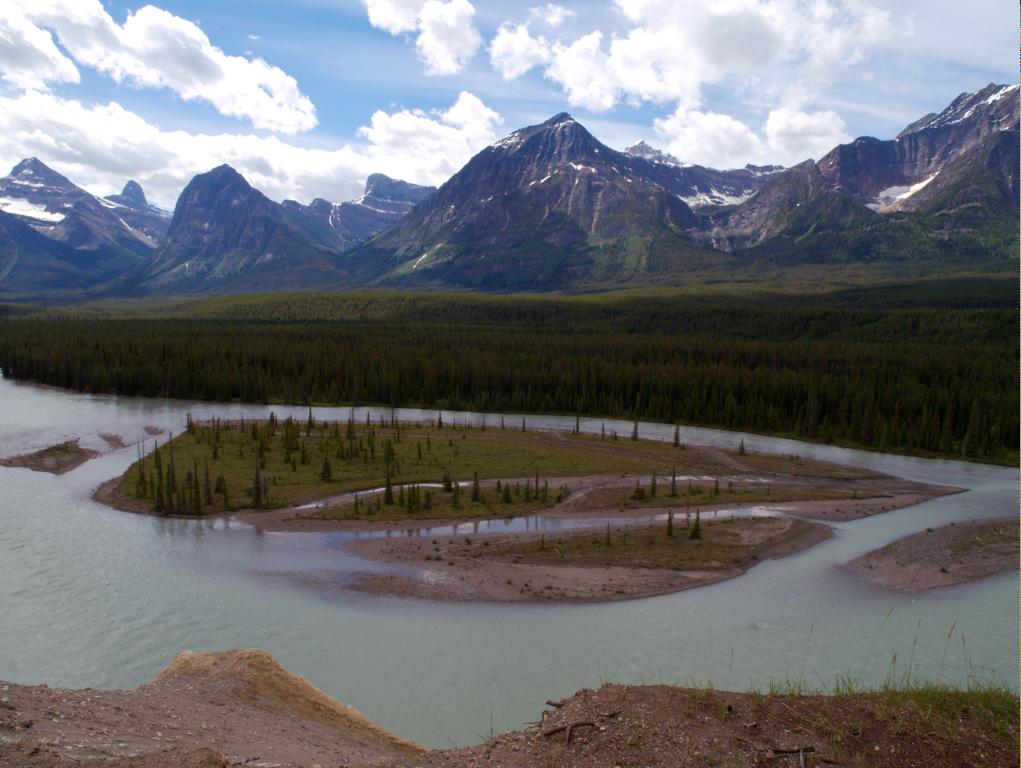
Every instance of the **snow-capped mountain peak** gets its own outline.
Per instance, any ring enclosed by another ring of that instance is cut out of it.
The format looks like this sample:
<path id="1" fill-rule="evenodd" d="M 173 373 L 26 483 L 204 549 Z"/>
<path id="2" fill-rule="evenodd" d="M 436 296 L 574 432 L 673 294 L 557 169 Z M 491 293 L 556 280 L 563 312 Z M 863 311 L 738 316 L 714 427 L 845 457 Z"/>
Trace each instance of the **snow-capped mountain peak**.
<path id="1" fill-rule="evenodd" d="M 6 180 L 9 183 L 26 187 L 43 188 L 49 188 L 66 191 L 79 189 L 71 181 L 47 166 L 35 157 L 24 159 L 14 166 Z"/>
<path id="2" fill-rule="evenodd" d="M 26 158 L 18 163 L 7 177 L 0 178 L 0 210 L 18 217 L 29 226 L 74 248 L 92 250 L 109 246 L 152 247 L 161 238 L 169 223 L 169 215 L 147 204 L 140 186 L 131 181 L 125 188 L 128 198 L 123 202 L 113 196 L 110 200 L 94 196 L 35 158 Z"/>
<path id="3" fill-rule="evenodd" d="M 948 129 L 967 122 L 989 123 L 994 130 L 1001 130 L 1017 126 L 1017 121 L 1013 120 L 1013 125 L 1008 125 L 1010 114 L 1016 114 L 1016 108 L 1012 110 L 1012 103 L 1017 103 L 1019 84 L 1007 85 L 991 83 L 985 87 L 975 92 L 962 93 L 956 98 L 941 113 L 932 113 L 911 124 L 896 137 L 900 139 L 910 134 L 933 129 Z"/>
<path id="4" fill-rule="evenodd" d="M 638 157 L 653 162 L 680 167 L 689 167 L 693 164 L 684 162 L 672 155 L 664 152 L 650 145 L 641 139 L 637 144 L 625 148 L 624 153 L 633 157 Z"/>

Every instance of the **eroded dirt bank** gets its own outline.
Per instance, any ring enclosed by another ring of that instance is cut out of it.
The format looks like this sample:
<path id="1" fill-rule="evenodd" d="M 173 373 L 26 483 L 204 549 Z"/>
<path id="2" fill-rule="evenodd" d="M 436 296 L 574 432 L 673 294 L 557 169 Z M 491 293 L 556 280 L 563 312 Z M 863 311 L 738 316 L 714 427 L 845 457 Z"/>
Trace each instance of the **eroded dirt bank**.
<path id="1" fill-rule="evenodd" d="M 992 519 L 957 523 L 909 535 L 850 561 L 846 566 L 870 581 L 885 587 L 907 592 L 919 592 L 971 582 L 994 575 L 1019 570 L 1019 520 L 1015 518 Z"/>
<path id="2" fill-rule="evenodd" d="M 509 768 L 660 766 L 667 768 L 704 768 L 708 766 L 840 766 L 962 768 L 1018 765 L 1018 709 L 1016 696 L 1000 692 L 965 693 L 934 689 L 827 696 L 736 693 L 674 687 L 608 685 L 547 704 L 531 725 L 467 748 L 425 751 L 382 730 L 281 668 L 263 651 L 238 651 L 215 654 L 184 654 L 150 684 L 133 691 L 60 690 L 39 686 L 0 685 L 0 765 L 30 768 L 218 768 L 228 766 L 431 768 L 494 766 Z"/>

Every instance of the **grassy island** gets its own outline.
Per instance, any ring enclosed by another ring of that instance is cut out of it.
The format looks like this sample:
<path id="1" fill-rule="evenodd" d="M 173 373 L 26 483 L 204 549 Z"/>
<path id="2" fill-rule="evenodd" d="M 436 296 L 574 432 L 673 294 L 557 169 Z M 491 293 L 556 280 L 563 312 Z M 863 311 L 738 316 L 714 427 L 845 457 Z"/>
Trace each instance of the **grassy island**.
<path id="1" fill-rule="evenodd" d="M 817 521 L 853 519 L 912 504 L 956 489 L 922 485 L 866 470 L 787 455 L 758 454 L 707 446 L 684 446 L 677 430 L 674 441 L 642 440 L 633 428 L 626 435 L 532 430 L 523 420 L 494 417 L 486 424 L 444 423 L 440 413 L 434 421 L 408 423 L 377 417 L 324 422 L 310 408 L 307 418 L 187 421 L 184 431 L 144 451 L 124 475 L 97 492 L 97 498 L 120 507 L 162 515 L 205 516 L 230 513 L 263 531 L 389 530 L 442 526 L 455 521 L 518 517 L 543 511 L 544 521 L 522 531 L 489 526 L 418 536 L 368 537 L 350 545 L 364 558 L 413 567 L 413 574 L 365 573 L 345 586 L 360 591 L 437 599 L 508 601 L 604 601 L 667 593 L 733 578 L 764 559 L 785 556 L 815 545 L 830 535 L 830 529 Z M 783 503 L 783 517 L 744 517 L 741 508 Z M 582 519 L 575 526 L 550 523 L 552 519 Z"/>
<path id="2" fill-rule="evenodd" d="M 676 475 L 723 474 L 727 463 L 713 451 L 689 450 L 678 441 L 671 444 L 608 433 L 603 435 L 567 434 L 529 430 L 524 421 L 487 427 L 443 423 L 442 418 L 426 423 L 402 423 L 384 420 L 318 421 L 310 412 L 309 419 L 221 420 L 199 423 L 189 419 L 185 432 L 153 447 L 127 470 L 116 489 L 119 496 L 160 514 L 209 515 L 240 509 L 269 509 L 322 500 L 352 491 L 366 492 L 364 498 L 325 506 L 318 514 L 327 518 L 355 518 L 386 513 L 387 517 L 416 516 L 491 516 L 495 513 L 518 514 L 551 505 L 562 497 L 564 478 L 630 474 L 656 476 L 667 486 Z M 696 484 L 692 492 L 710 494 L 714 491 Z"/>
<path id="3" fill-rule="evenodd" d="M 636 433 L 562 433 L 529 429 L 525 420 L 495 419 L 494 425 L 444 423 L 441 416 L 430 422 L 403 423 L 378 417 L 365 420 L 323 421 L 310 412 L 307 418 L 196 421 L 189 418 L 184 431 L 161 442 L 154 440 L 113 486 L 107 501 L 133 510 L 167 515 L 205 516 L 237 511 L 262 511 L 299 507 L 303 516 L 329 522 L 510 517 L 555 507 L 567 511 L 608 510 L 623 514 L 673 509 L 680 515 L 698 508 L 798 501 L 851 502 L 879 494 L 889 477 L 794 456 L 750 454 L 704 446 L 684 446 L 676 432 L 673 443 L 639 439 Z"/>

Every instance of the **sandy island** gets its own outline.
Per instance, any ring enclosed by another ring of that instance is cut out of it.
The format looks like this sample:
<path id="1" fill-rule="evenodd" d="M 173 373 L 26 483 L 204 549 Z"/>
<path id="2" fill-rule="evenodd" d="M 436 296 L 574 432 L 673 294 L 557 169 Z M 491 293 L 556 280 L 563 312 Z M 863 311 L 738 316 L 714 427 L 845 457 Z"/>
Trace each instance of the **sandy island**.
<path id="1" fill-rule="evenodd" d="M 350 549 L 368 560 L 400 566 L 399 572 L 358 574 L 344 581 L 344 588 L 366 593 L 429 599 L 507 602 L 597 602 L 641 598 L 699 587 L 739 576 L 759 562 L 800 552 L 831 537 L 832 529 L 818 522 L 856 519 L 913 505 L 960 489 L 925 485 L 872 473 L 847 478 L 775 476 L 770 502 L 721 501 L 698 505 L 706 541 L 717 531 L 733 531 L 743 544 L 720 552 L 718 558 L 649 559 L 650 550 L 640 549 L 624 554 L 613 549 L 560 559 L 551 555 L 562 540 L 603 538 L 603 526 L 541 534 L 535 532 L 453 535 L 435 531 L 426 538 L 399 536 L 403 532 L 473 523 L 465 518 L 382 520 L 322 519 L 315 508 L 236 511 L 233 516 L 266 532 L 388 531 L 399 535 L 351 542 Z M 540 512 L 545 518 L 604 520 L 610 524 L 612 541 L 624 531 L 656 531 L 648 538 L 665 545 L 665 520 L 650 524 L 650 517 L 665 515 L 670 508 L 650 503 L 624 509 L 610 504 L 634 485 L 634 478 L 601 476 L 561 479 L 572 490 L 564 500 Z M 102 484 L 93 495 L 96 500 L 127 511 L 148 513 L 148 504 L 118 494 L 119 477 Z M 781 517 L 716 521 L 713 512 L 769 505 L 783 510 Z M 690 525 L 695 508 L 674 506 L 677 546 L 690 542 Z M 795 495 L 835 493 L 840 490 L 842 497 L 828 500 L 782 500 Z M 545 538 L 546 553 L 519 551 L 537 546 Z"/>
<path id="2" fill-rule="evenodd" d="M 937 497 L 961 492 L 960 488 L 923 484 L 879 474 L 850 479 L 818 477 L 800 478 L 778 475 L 771 477 L 771 496 L 760 495 L 753 501 L 744 501 L 738 496 L 722 495 L 690 505 L 691 513 L 697 507 L 704 512 L 766 506 L 780 508 L 784 515 L 825 522 L 844 522 L 914 505 Z M 401 531 L 470 523 L 473 518 L 425 516 L 408 519 L 365 518 L 361 519 L 334 519 L 322 514 L 312 501 L 298 507 L 258 510 L 246 509 L 233 512 L 232 516 L 264 532 Z M 564 500 L 534 513 L 547 517 L 570 518 L 640 518 L 666 513 L 668 499 L 662 497 L 646 505 L 621 507 L 617 502 L 634 487 L 635 476 L 604 476 L 558 478 L 557 484 L 565 486 L 569 492 Z M 148 512 L 148 503 L 124 497 L 117 489 L 122 479 L 116 478 L 99 486 L 93 496 L 96 501 L 127 511 Z M 832 495 L 827 499 L 797 499 L 798 495 Z M 683 515 L 685 508 L 678 503 L 673 505 L 676 514 Z M 492 482 L 486 482 L 482 489 L 491 490 Z M 329 509 L 328 501 L 323 500 L 323 509 Z M 492 514 L 478 519 L 490 519 Z"/>
<path id="3" fill-rule="evenodd" d="M 112 433 L 100 432 L 99 435 L 112 449 L 121 449 L 126 447 L 127 445 L 123 438 L 119 435 Z"/>
<path id="4" fill-rule="evenodd" d="M 480 451 L 487 446 L 551 456 L 565 466 L 564 456 L 579 456 L 591 467 L 621 466 L 621 472 L 548 476 L 540 499 L 538 469 L 528 498 L 529 477 L 481 478 L 477 494 L 485 503 L 468 502 L 472 481 L 461 481 L 461 504 L 433 483 L 431 507 L 421 510 L 404 503 L 404 486 L 393 491 L 394 501 L 384 505 L 379 480 L 372 491 L 361 491 L 358 508 L 350 488 L 318 480 L 313 474 L 321 459 L 309 460 L 303 474 L 293 465 L 282 464 L 283 480 L 298 477 L 305 484 L 268 486 L 271 493 L 291 492 L 292 504 L 260 509 L 226 510 L 214 507 L 201 516 L 230 515 L 265 532 L 385 532 L 396 535 L 366 537 L 347 546 L 362 558 L 393 566 L 382 573 L 376 569 L 338 574 L 335 583 L 313 585 L 405 597 L 506 602 L 592 602 L 639 598 L 703 586 L 741 575 L 758 562 L 803 551 L 833 535 L 826 522 L 851 520 L 913 505 L 960 489 L 922 484 L 859 468 L 788 456 L 731 452 L 708 446 L 675 447 L 648 441 L 615 441 L 545 432 L 470 432 L 449 430 L 432 441 L 433 451 Z M 480 533 L 474 522 L 505 516 L 584 521 L 587 526 L 553 532 Z M 93 496 L 97 501 L 131 512 L 151 513 L 151 499 L 134 497 L 128 474 L 101 484 Z M 666 460 L 680 462 L 688 474 L 677 482 L 661 474 L 654 490 L 653 476 L 634 469 Z M 203 456 L 201 466 L 221 466 L 215 458 L 209 463 L 210 427 L 200 426 L 195 437 L 180 436 L 183 445 Z M 234 461 L 234 449 L 243 452 L 249 432 L 221 431 L 225 442 L 219 461 Z M 372 460 L 365 453 L 360 461 L 339 464 L 347 472 L 363 472 Z M 689 531 L 696 513 L 700 516 L 704 538 L 693 542 Z M 668 538 L 666 516 L 672 509 L 676 535 Z M 229 484 L 239 494 L 245 476 L 239 474 Z M 321 440 L 339 440 L 325 427 Z M 409 433 L 405 432 L 404 451 L 412 451 Z M 608 546 L 602 528 L 613 528 Z M 604 547 L 590 544 L 602 535 Z M 765 515 L 747 516 L 750 507 Z M 365 480 L 376 480 L 369 469 Z"/>
<path id="5" fill-rule="evenodd" d="M 951 524 L 909 535 L 850 561 L 846 567 L 872 582 L 885 587 L 906 592 L 920 592 L 967 583 L 1002 573 L 1019 570 L 1019 520 L 1015 518 L 997 518 Z"/>
<path id="6" fill-rule="evenodd" d="M 565 499 L 540 512 L 543 517 L 598 522 L 587 528 L 555 532 L 484 533 L 452 534 L 473 521 L 463 518 L 382 520 L 324 519 L 316 509 L 246 510 L 235 515 L 242 521 L 268 532 L 387 531 L 397 535 L 364 539 L 348 545 L 358 556 L 399 567 L 388 573 L 364 573 L 346 582 L 344 587 L 365 593 L 427 599 L 502 602 L 599 602 L 641 598 L 697 588 L 739 576 L 759 562 L 801 552 L 833 536 L 825 522 L 857 519 L 913 505 L 961 489 L 927 485 L 845 467 L 817 464 L 805 474 L 771 474 L 770 495 L 755 501 L 728 500 L 725 494 L 698 505 L 708 551 L 703 555 L 686 552 L 695 506 L 685 507 L 666 497 L 623 508 L 618 504 L 635 484 L 635 477 L 603 476 L 563 478 L 557 481 L 570 490 Z M 633 539 L 626 547 L 588 547 L 588 551 L 559 555 L 565 544 L 605 539 L 604 521 L 611 526 L 611 543 L 630 531 Z M 781 509 L 781 517 L 714 519 L 716 511 L 742 510 L 751 506 Z M 671 510 L 675 511 L 675 539 L 665 539 L 666 520 L 649 521 Z M 741 545 L 713 548 L 716 533 L 731 534 Z M 738 463 L 731 470 L 752 474 L 756 468 Z M 428 536 L 401 534 L 431 528 Z M 796 500 L 814 494 L 833 498 Z"/>
<path id="7" fill-rule="evenodd" d="M 654 596 L 703 586 L 739 576 L 758 562 L 799 552 L 831 537 L 833 531 L 827 526 L 797 519 L 777 517 L 701 521 L 702 539 L 691 540 L 689 527 L 675 523 L 675 537 L 667 538 L 664 525 L 638 526 L 627 522 L 611 525 L 608 538 L 604 528 L 542 534 L 542 541 L 533 533 L 372 539 L 355 542 L 351 548 L 362 557 L 415 568 L 413 574 L 379 573 L 367 575 L 354 582 L 352 588 L 362 592 L 431 599 L 502 602 L 601 602 Z"/>
<path id="8" fill-rule="evenodd" d="M 834 695 L 736 693 L 661 685 L 605 685 L 536 707 L 535 722 L 469 747 L 426 750 L 379 727 L 285 669 L 263 651 L 249 650 L 217 653 L 183 653 L 152 682 L 131 691 L 74 690 L 0 683 L 0 765 L 28 768 L 224 768 L 228 766 L 430 768 L 497 766 L 508 768 L 659 766 L 670 768 L 730 766 L 862 765 L 864 755 L 870 768 L 898 768 L 908 765 L 971 768 L 1018 765 L 1017 697 L 1005 692 L 966 692 L 932 689 Z"/>
<path id="9" fill-rule="evenodd" d="M 60 475 L 70 471 L 101 454 L 94 450 L 81 447 L 78 438 L 46 448 L 35 452 L 7 458 L 0 460 L 0 465 L 11 467 L 18 467 Z"/>

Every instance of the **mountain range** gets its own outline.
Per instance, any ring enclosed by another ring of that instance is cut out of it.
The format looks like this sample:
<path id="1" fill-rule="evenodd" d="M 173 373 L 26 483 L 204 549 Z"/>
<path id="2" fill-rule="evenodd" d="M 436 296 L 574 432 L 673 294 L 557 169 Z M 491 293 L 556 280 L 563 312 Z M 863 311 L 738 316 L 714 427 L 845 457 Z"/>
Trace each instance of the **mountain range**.
<path id="1" fill-rule="evenodd" d="M 842 269 L 883 275 L 1002 271 L 1017 265 L 1019 106 L 1018 86 L 991 85 L 959 96 L 944 111 L 923 116 L 890 140 L 863 137 L 791 168 L 761 165 L 722 171 L 683 162 L 642 142 L 619 152 L 599 142 L 582 124 L 566 113 L 516 131 L 478 153 L 437 190 L 371 174 L 361 197 L 349 202 L 270 200 L 226 164 L 193 178 L 180 195 L 172 215 L 148 203 L 140 185 L 130 180 L 119 195 L 95 197 L 35 159 L 23 160 L 0 183 L 0 295 L 75 297 L 377 286 L 444 287 L 490 290 L 573 290 L 648 283 L 770 278 L 792 270 Z"/>

